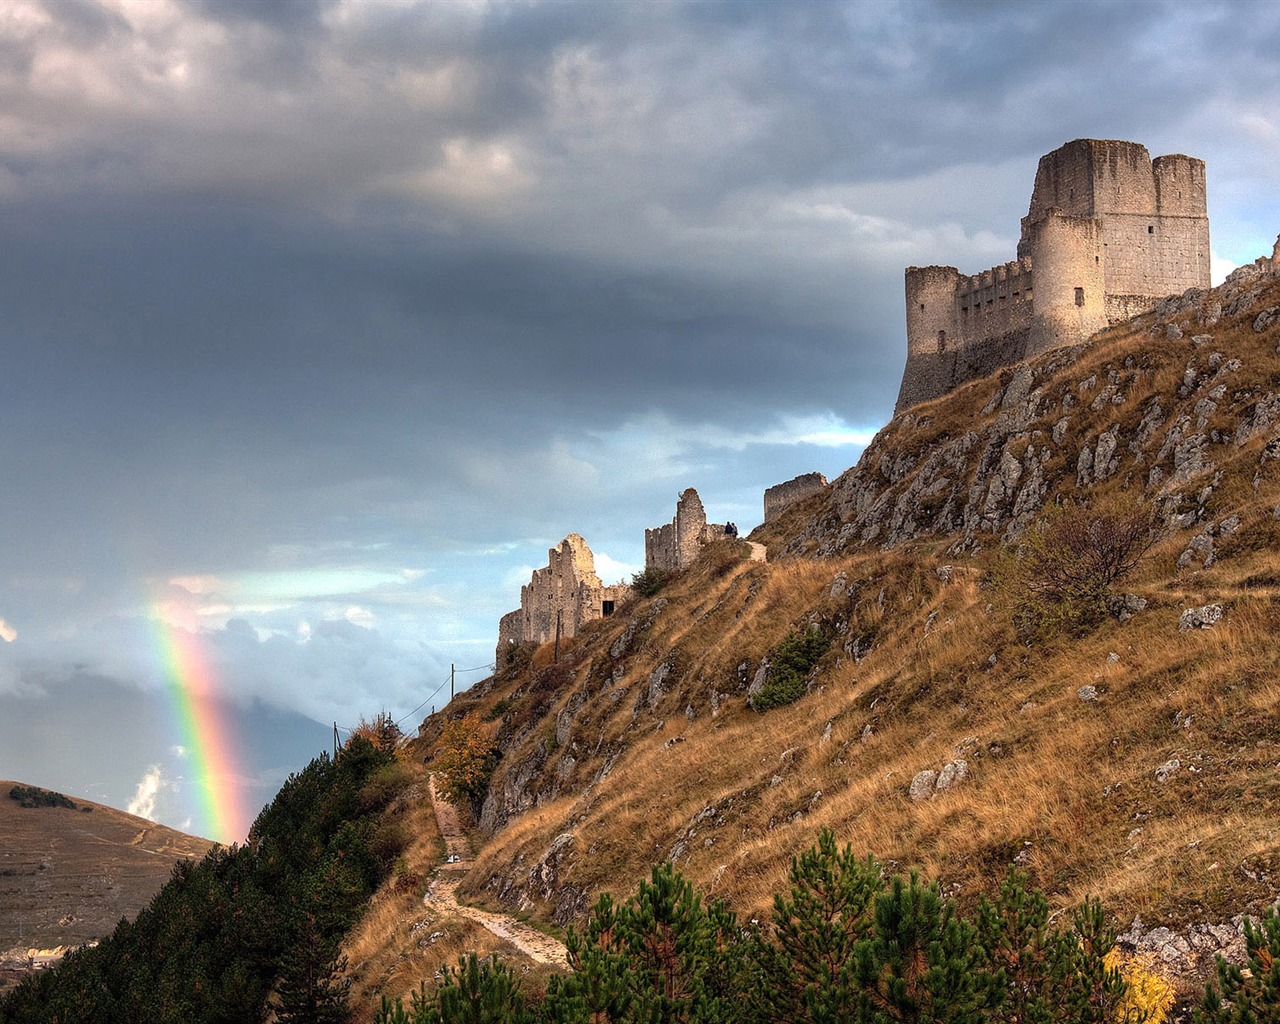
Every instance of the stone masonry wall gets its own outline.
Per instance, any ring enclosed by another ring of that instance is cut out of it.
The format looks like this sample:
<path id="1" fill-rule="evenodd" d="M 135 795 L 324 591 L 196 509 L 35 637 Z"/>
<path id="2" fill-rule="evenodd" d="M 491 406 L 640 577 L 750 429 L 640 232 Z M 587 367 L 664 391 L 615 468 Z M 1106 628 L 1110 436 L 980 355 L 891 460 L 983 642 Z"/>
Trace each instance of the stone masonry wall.
<path id="1" fill-rule="evenodd" d="M 821 490 L 829 483 L 822 473 L 812 472 L 795 477 L 790 480 L 770 487 L 764 492 L 763 501 L 764 522 L 769 522 L 788 506 Z"/>
<path id="2" fill-rule="evenodd" d="M 951 267 L 908 267 L 905 276 L 908 358 L 895 412 L 940 395 L 971 380 L 1051 347 L 1079 342 L 1094 331 L 1150 309 L 1165 296 L 1209 285 L 1209 240 L 1204 161 L 1178 154 L 1151 159 L 1145 147 L 1133 142 L 1080 139 L 1041 157 L 1015 260 L 968 277 Z"/>
<path id="3" fill-rule="evenodd" d="M 533 572 L 530 583 L 521 588 L 521 608 L 509 613 L 500 620 L 496 661 L 499 666 L 506 652 L 520 643 L 544 643 L 555 638 L 558 622 L 561 638 L 572 638 L 587 623 L 612 613 L 615 606 L 630 596 L 631 589 L 626 583 L 605 587 L 594 569 L 594 556 L 582 537 L 574 532 L 548 553 L 548 565 Z"/>
<path id="4" fill-rule="evenodd" d="M 708 524 L 704 508 L 696 490 L 688 487 L 679 497 L 673 523 L 645 530 L 646 569 L 681 571 L 693 562 L 704 544 L 725 535 L 724 525 Z"/>

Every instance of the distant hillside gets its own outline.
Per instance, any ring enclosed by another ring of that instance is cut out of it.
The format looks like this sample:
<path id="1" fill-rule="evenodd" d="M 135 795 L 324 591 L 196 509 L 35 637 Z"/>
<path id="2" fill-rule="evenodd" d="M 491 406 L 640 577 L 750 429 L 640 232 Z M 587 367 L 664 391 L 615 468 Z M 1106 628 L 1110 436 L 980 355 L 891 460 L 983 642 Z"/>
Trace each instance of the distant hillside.
<path id="1" fill-rule="evenodd" d="M 243 846 L 213 848 L 201 861 L 182 863 L 131 921 L 122 921 L 94 947 L 71 952 L 52 970 L 36 972 L 0 1000 L 0 1021 L 9 1024 L 160 1022 L 187 1024 L 274 1019 L 300 1021 L 340 1020 L 345 988 L 337 978 L 343 967 L 337 948 L 399 856 L 407 836 L 390 805 L 397 803 L 411 778 L 389 750 L 377 749 L 359 733 L 332 760 L 326 752 L 287 780 L 271 803 L 258 815 Z M 55 808 L 79 819 L 96 819 L 99 812 Z M 63 832 L 75 836 L 78 827 L 64 824 Z"/>
<path id="2" fill-rule="evenodd" d="M 122 916 L 132 916 L 145 907 L 171 874 L 175 862 L 181 859 L 200 860 L 214 843 L 79 797 L 69 797 L 75 808 L 57 805 L 23 806 L 9 794 L 16 787 L 46 792 L 22 783 L 0 780 L 0 953 L 15 948 L 48 948 L 79 945 L 110 933 Z"/>
<path id="3" fill-rule="evenodd" d="M 469 715 L 473 729 L 502 753 L 477 820 L 488 836 L 459 895 L 558 923 L 581 922 L 599 892 L 629 893 L 655 862 L 667 861 L 748 916 L 764 917 L 792 856 L 813 843 L 820 827 L 899 868 L 916 866 L 968 906 L 1018 865 L 1060 908 L 1099 895 L 1122 930 L 1141 914 L 1132 942 L 1151 945 L 1172 974 L 1201 974 L 1217 949 L 1239 949 L 1238 914 L 1259 914 L 1280 896 L 1276 817 L 1280 778 L 1280 727 L 1277 723 L 1280 604 L 1280 277 L 1260 263 L 1219 289 L 1169 299 L 1155 312 L 911 410 L 887 425 L 854 469 L 751 535 L 770 549 L 767 565 L 748 561 L 745 544 L 719 543 L 654 596 L 636 599 L 561 647 L 524 648 L 495 674 L 423 724 L 416 750 L 429 761 L 441 757 L 445 723 Z M 1154 510 L 1161 534 L 1109 616 L 1077 637 L 1020 638 L 989 574 L 1001 552 L 1060 498 L 1089 502 L 1120 492 Z M 759 714 L 747 696 L 799 660 L 799 700 Z M 1185 612 L 1208 605 L 1223 613 L 1210 628 L 1185 628 Z M 808 631 L 822 634 L 812 662 L 796 658 Z M 946 790 L 925 774 L 946 769 Z"/>

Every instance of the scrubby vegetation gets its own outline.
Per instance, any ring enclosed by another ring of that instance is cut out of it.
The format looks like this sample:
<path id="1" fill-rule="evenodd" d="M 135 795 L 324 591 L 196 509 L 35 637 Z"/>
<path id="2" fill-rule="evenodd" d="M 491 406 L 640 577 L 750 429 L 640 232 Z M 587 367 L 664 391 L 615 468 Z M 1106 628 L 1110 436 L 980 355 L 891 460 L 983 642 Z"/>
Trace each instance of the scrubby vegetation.
<path id="1" fill-rule="evenodd" d="M 201 863 L 179 862 L 170 881 L 134 921 L 122 921 L 101 945 L 69 954 L 56 969 L 28 979 L 0 1004 L 0 1020 L 6 1024 L 117 1024 L 121 1021 L 239 1023 L 263 1020 L 271 1011 L 280 1022 L 345 1020 L 340 942 L 395 859 L 398 847 L 387 839 L 381 813 L 403 780 L 390 755 L 357 736 L 333 760 L 323 754 L 287 782 L 255 821 L 244 847 L 216 848 Z"/>
<path id="2" fill-rule="evenodd" d="M 808 675 L 829 647 L 830 640 L 818 624 L 814 623 L 802 631 L 790 630 L 770 654 L 767 677 L 762 689 L 750 699 L 752 707 L 761 712 L 793 702 L 805 693 Z"/>
<path id="3" fill-rule="evenodd" d="M 807 1022 L 1003 1024 L 1070 1021 L 1074 1024 L 1157 1024 L 1169 1008 L 1168 987 L 1156 989 L 1151 976 L 1125 972 L 1112 952 L 1115 939 L 1096 900 L 1078 907 L 1066 928 L 1050 924 L 1048 902 L 1019 875 L 1011 874 L 994 899 L 981 901 L 971 919 L 959 914 L 954 903 L 914 874 L 890 877 L 872 858 L 857 858 L 824 830 L 816 846 L 792 861 L 787 892 L 776 896 L 769 926 L 740 922 L 723 900 L 708 898 L 667 863 L 656 868 L 631 899 L 621 905 L 602 895 L 582 932 L 569 931 L 569 973 L 552 977 L 544 995 L 526 995 L 514 974 L 502 964 L 465 956 L 431 995 L 422 987 L 408 1008 L 383 1000 L 377 1024 L 460 1024 L 464 1022 L 586 1024 L 668 1024 L 785 1024 Z"/>
<path id="4" fill-rule="evenodd" d="M 490 732 L 476 714 L 468 714 L 445 725 L 432 767 L 442 778 L 445 792 L 450 801 L 470 809 L 473 814 L 478 814 L 488 789 L 489 781 L 502 754 L 492 741 Z"/>
<path id="5" fill-rule="evenodd" d="M 661 568 L 651 567 L 633 575 L 631 581 L 631 586 L 636 595 L 643 597 L 650 597 L 656 595 L 667 583 L 671 577 L 671 573 Z"/>
<path id="6" fill-rule="evenodd" d="M 48 807 L 62 807 L 75 810 L 78 805 L 73 801 L 61 793 L 42 789 L 38 787 L 16 785 L 11 788 L 9 794 L 10 798 L 18 802 L 20 806 L 25 808 Z"/>
<path id="7" fill-rule="evenodd" d="M 1158 520 L 1153 503 L 1129 492 L 1117 492 L 1088 504 L 1073 500 L 1065 500 L 1047 508 L 1014 544 L 1008 545 L 995 565 L 992 578 L 1010 606 L 1018 634 L 1026 640 L 1061 633 L 1079 636 L 1105 619 L 1115 586 L 1131 574 L 1159 537 Z"/>

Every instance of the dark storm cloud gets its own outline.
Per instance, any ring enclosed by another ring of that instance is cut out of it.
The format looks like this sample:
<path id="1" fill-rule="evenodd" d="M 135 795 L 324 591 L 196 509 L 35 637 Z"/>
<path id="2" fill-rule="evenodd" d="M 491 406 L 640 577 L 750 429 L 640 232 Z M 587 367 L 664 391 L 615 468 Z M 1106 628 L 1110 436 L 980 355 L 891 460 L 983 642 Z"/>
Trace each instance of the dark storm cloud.
<path id="1" fill-rule="evenodd" d="M 157 617 L 202 639 L 236 709 L 262 702 L 325 721 L 368 705 L 410 709 L 450 661 L 475 665 L 491 655 L 496 617 L 516 603 L 521 579 L 566 532 L 579 531 L 618 573 L 642 560 L 642 528 L 670 519 L 678 490 L 698 485 L 713 519 L 754 523 L 763 487 L 812 468 L 835 476 L 891 411 L 903 356 L 902 267 L 936 261 L 976 271 L 1011 257 L 1038 156 L 1076 136 L 1119 137 L 1207 158 L 1216 251 L 1237 263 L 1269 248 L 1280 219 L 1280 127 L 1274 109 L 1280 17 L 1274 5 L 911 3 L 249 3 L 14 0 L 0 29 L 0 231 L 7 261 L 0 279 L 0 480 L 0 637 L 0 695 L 81 692 L 87 675 L 153 699 L 159 683 L 143 647 Z"/>

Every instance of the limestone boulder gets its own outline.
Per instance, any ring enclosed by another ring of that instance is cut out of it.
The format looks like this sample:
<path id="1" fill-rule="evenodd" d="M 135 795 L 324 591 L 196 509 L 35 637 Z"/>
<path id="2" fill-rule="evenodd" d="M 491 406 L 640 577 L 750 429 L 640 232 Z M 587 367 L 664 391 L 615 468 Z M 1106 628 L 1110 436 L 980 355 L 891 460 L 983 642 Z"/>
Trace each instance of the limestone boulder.
<path id="1" fill-rule="evenodd" d="M 1178 629 L 1182 632 L 1192 629 L 1207 629 L 1213 627 L 1223 618 L 1224 610 L 1222 604 L 1210 604 L 1200 607 L 1185 609 L 1181 615 Z"/>

